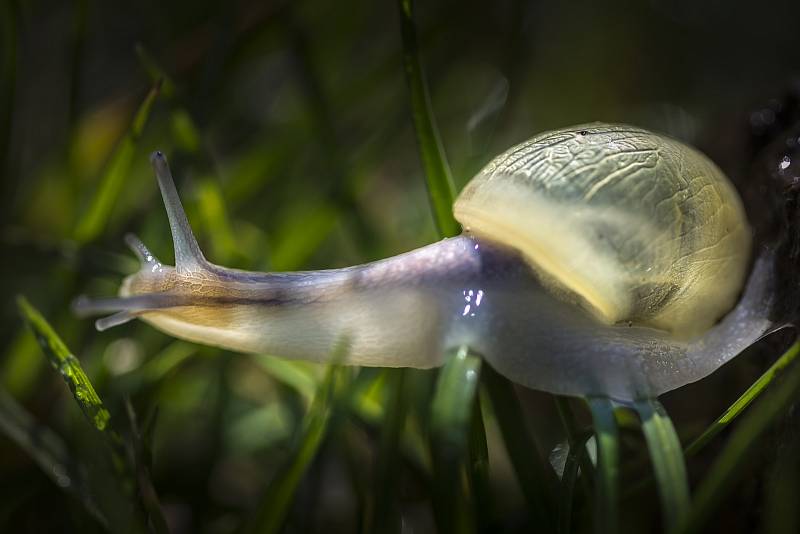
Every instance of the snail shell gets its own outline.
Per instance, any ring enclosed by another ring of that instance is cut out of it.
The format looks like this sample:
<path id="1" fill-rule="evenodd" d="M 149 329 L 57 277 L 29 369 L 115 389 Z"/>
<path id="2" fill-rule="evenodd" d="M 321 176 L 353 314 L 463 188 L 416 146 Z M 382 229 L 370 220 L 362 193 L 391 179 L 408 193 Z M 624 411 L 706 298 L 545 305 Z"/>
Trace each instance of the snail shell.
<path id="1" fill-rule="evenodd" d="M 677 338 L 690 338 L 705 331 L 732 307 L 741 291 L 750 258 L 751 234 L 742 203 L 724 174 L 702 153 L 675 140 L 641 129 L 625 125 L 590 124 L 542 133 L 494 158 L 465 188 L 454 205 L 455 218 L 472 234 L 518 249 L 552 291 L 583 306 L 604 324 L 631 323 L 667 330 Z"/>

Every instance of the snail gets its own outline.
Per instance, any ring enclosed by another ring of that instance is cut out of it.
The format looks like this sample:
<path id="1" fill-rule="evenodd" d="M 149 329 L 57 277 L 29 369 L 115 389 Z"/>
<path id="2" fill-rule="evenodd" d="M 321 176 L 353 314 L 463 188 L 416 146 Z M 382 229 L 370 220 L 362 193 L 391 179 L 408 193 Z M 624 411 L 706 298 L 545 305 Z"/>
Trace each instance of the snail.
<path id="1" fill-rule="evenodd" d="M 225 268 L 206 261 L 189 226 L 164 155 L 159 151 L 150 156 L 168 215 L 175 251 L 175 267 L 163 265 L 135 236 L 126 239 L 142 262 L 141 270 L 125 279 L 116 298 L 80 299 L 75 304 L 79 314 L 114 314 L 95 323 L 100 330 L 138 318 L 175 337 L 245 353 L 267 353 L 289 358 L 324 362 L 343 339 L 347 345 L 345 363 L 366 366 L 431 368 L 441 365 L 449 348 L 467 345 L 513 382 L 535 389 L 573 396 L 603 395 L 623 402 L 658 395 L 703 378 L 779 325 L 769 317 L 775 292 L 772 253 L 765 248 L 753 259 L 752 233 L 741 199 L 724 174 L 702 153 L 671 138 L 631 126 L 594 123 L 542 133 L 496 157 L 468 183 L 455 202 L 454 215 L 464 228 L 463 234 L 388 259 L 342 269 L 280 273 L 259 273 Z"/>

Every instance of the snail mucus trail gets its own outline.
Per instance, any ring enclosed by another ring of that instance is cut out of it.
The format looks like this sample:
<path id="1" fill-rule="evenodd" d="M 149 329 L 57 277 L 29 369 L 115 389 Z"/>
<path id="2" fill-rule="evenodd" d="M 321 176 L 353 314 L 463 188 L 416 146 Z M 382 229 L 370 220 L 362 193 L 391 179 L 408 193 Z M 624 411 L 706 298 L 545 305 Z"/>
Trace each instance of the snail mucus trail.
<path id="1" fill-rule="evenodd" d="M 462 235 L 384 260 L 343 269 L 282 273 L 259 273 L 225 268 L 208 262 L 201 252 L 183 210 L 164 155 L 157 151 L 151 157 L 168 215 L 175 251 L 175 268 L 161 264 L 135 236 L 126 239 L 143 263 L 140 271 L 124 279 L 118 298 L 77 300 L 76 308 L 80 314 L 115 313 L 95 323 L 100 330 L 138 318 L 176 337 L 233 350 L 324 362 L 343 339 L 347 344 L 345 364 L 372 366 L 429 368 L 440 365 L 448 349 L 467 344 L 512 381 L 539 390 L 575 396 L 603 395 L 622 401 L 652 397 L 705 377 L 775 327 L 769 316 L 774 292 L 771 255 L 758 253 L 746 282 L 751 234 L 737 194 L 722 173 L 704 155 L 676 141 L 632 126 L 595 123 L 545 132 L 495 158 L 466 187 L 454 205 L 456 216 L 466 229 Z"/>

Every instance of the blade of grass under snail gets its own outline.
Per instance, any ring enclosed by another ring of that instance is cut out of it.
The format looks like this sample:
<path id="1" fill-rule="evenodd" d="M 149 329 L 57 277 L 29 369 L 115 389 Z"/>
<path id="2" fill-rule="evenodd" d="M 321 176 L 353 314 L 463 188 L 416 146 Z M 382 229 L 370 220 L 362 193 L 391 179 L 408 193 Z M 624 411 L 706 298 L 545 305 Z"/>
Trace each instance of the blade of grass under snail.
<path id="1" fill-rule="evenodd" d="M 479 378 L 481 359 L 463 345 L 450 354 L 439 373 L 432 400 L 430 428 L 434 461 L 434 514 L 439 532 L 473 532 L 475 520 L 470 511 L 475 507 L 468 504 L 468 492 L 464 491 L 461 474 L 469 443 L 468 435 Z"/>
<path id="2" fill-rule="evenodd" d="M 83 243 L 90 241 L 100 235 L 108 222 L 108 218 L 119 195 L 130 170 L 136 151 L 139 139 L 148 120 L 154 102 L 159 93 L 161 83 L 155 83 L 148 92 L 135 114 L 127 132 L 117 146 L 110 160 L 106 166 L 97 188 L 97 192 L 86 210 L 84 216 L 78 221 L 73 235 L 77 241 Z"/>
<path id="3" fill-rule="evenodd" d="M 303 427 L 289 459 L 283 465 L 268 486 L 254 517 L 246 531 L 251 534 L 269 534 L 281 531 L 285 522 L 299 485 L 318 452 L 328 432 L 331 416 L 336 407 L 336 398 L 342 395 L 338 390 L 345 379 L 347 369 L 334 365 L 330 365 L 325 378 L 318 388 L 310 410 L 303 420 Z"/>
<path id="4" fill-rule="evenodd" d="M 318 382 L 308 368 L 308 364 L 304 362 L 288 360 L 268 355 L 258 355 L 254 357 L 255 362 L 268 374 L 273 378 L 292 388 L 304 398 L 309 401 L 312 400 L 318 387 Z"/>
<path id="5" fill-rule="evenodd" d="M 689 485 L 683 452 L 673 423 L 659 401 L 655 399 L 646 399 L 635 402 L 635 408 L 640 417 L 654 471 L 661 503 L 662 519 L 666 531 L 670 531 L 687 517 L 690 507 Z"/>
<path id="6" fill-rule="evenodd" d="M 460 226 L 453 216 L 452 212 L 455 190 L 451 172 L 438 130 L 418 46 L 412 0 L 398 0 L 404 66 L 408 88 L 413 122 L 426 179 L 428 195 L 435 224 L 441 237 L 451 237 L 459 234 Z M 474 399 L 473 425 L 463 420 L 463 429 L 468 429 L 470 460 L 467 469 L 475 495 L 488 496 L 488 451 L 479 398 L 467 380 L 461 383 L 462 391 L 458 393 L 464 398 Z M 459 356 L 449 359 L 465 366 L 460 370 L 468 374 L 480 375 L 481 359 L 468 356 L 468 347 L 461 347 L 464 358 L 475 358 L 469 364 L 463 363 Z M 441 465 L 444 471 L 453 474 L 453 464 Z M 482 510 L 483 517 L 492 512 L 487 508 Z M 495 381 L 495 387 L 503 387 L 502 381 Z M 438 386 L 435 400 L 439 394 Z"/>
<path id="7" fill-rule="evenodd" d="M 735 488 L 738 481 L 747 470 L 743 468 L 747 459 L 759 445 L 760 439 L 778 417 L 797 401 L 797 397 L 800 392 L 800 365 L 795 364 L 784 373 L 780 381 L 773 387 L 748 411 L 732 433 L 725 447 L 718 456 L 705 477 L 700 483 L 694 493 L 693 506 L 687 520 L 677 530 L 684 534 L 702 532 L 720 504 Z"/>
<path id="8" fill-rule="evenodd" d="M 543 531 L 551 531 L 556 522 L 552 512 L 556 509 L 554 496 L 557 485 L 555 474 L 549 464 L 545 460 L 524 424 L 525 419 L 521 407 L 513 389 L 503 377 L 486 364 L 481 371 L 483 382 L 485 386 L 507 451 L 516 476 L 534 523 L 541 527 Z"/>
<path id="9" fill-rule="evenodd" d="M 387 369 L 385 382 L 386 398 L 384 419 L 380 429 L 380 439 L 377 454 L 373 488 L 376 489 L 373 502 L 367 507 L 368 512 L 364 524 L 364 532 L 400 532 L 400 518 L 394 505 L 397 496 L 396 491 L 400 452 L 400 441 L 407 414 L 406 389 L 405 383 L 407 375 L 404 369 Z"/>
<path id="10" fill-rule="evenodd" d="M 469 441 L 468 456 L 469 466 L 467 473 L 472 491 L 472 501 L 477 504 L 475 511 L 478 531 L 485 531 L 490 529 L 494 514 L 494 499 L 490 483 L 488 446 L 480 396 L 476 395 L 473 405 L 471 421 L 469 428 Z"/>
<path id="11" fill-rule="evenodd" d="M 697 454 L 723 430 L 744 413 L 749 405 L 768 390 L 797 357 L 800 353 L 800 343 L 795 343 L 772 364 L 766 371 L 709 426 L 702 433 L 684 449 L 684 457 L 689 458 Z M 626 498 L 637 493 L 651 484 L 654 479 L 646 477 L 625 491 Z"/>
<path id="12" fill-rule="evenodd" d="M 133 467 L 135 471 L 138 488 L 138 495 L 147 514 L 148 523 L 153 531 L 159 534 L 169 534 L 169 529 L 162 511 L 160 500 L 151 479 L 152 463 L 152 439 L 156 411 L 153 416 L 147 423 L 143 431 L 140 429 L 137 417 L 129 398 L 125 400 L 125 407 L 131 430 L 133 445 Z"/>
<path id="13" fill-rule="evenodd" d="M 60 373 L 82 413 L 91 426 L 99 432 L 107 446 L 106 450 L 110 458 L 110 462 L 115 472 L 109 474 L 111 479 L 116 480 L 131 502 L 136 503 L 134 515 L 131 519 L 137 521 L 138 525 L 110 525 L 115 529 L 132 529 L 136 532 L 148 530 L 146 526 L 149 522 L 147 514 L 154 515 L 152 525 L 166 525 L 161 509 L 140 509 L 135 488 L 139 487 L 139 482 L 129 462 L 125 445 L 120 435 L 111 425 L 111 416 L 82 367 L 79 360 L 75 357 L 41 314 L 24 297 L 19 296 L 17 300 L 18 308 L 23 318 L 33 333 L 42 350 L 54 368 Z M 108 516 L 111 521 L 119 520 L 125 522 L 124 518 Z M 152 482 L 147 482 L 152 488 Z"/>
<path id="14" fill-rule="evenodd" d="M 557 395 L 553 396 L 558 414 L 566 433 L 568 452 L 560 482 L 559 496 L 557 505 L 558 515 L 557 532 L 565 534 L 571 532 L 571 526 L 576 483 L 580 474 L 581 488 L 589 502 L 591 503 L 594 467 L 585 445 L 594 432 L 583 430 L 579 428 L 570 404 L 570 398 Z"/>
<path id="15" fill-rule="evenodd" d="M 576 435 L 571 439 L 569 449 L 565 463 L 560 485 L 558 505 L 558 519 L 557 532 L 560 534 L 570 534 L 571 530 L 572 517 L 575 487 L 579 471 L 583 471 L 585 463 L 590 462 L 586 449 L 586 443 L 592 437 L 592 432 L 585 432 L 579 435 Z"/>
<path id="16" fill-rule="evenodd" d="M 169 374 L 197 352 L 197 346 L 181 341 L 173 341 L 146 361 L 143 365 L 128 373 L 119 376 L 116 380 L 116 390 L 127 393 L 139 392 L 164 380 Z"/>
<path id="17" fill-rule="evenodd" d="M 553 396 L 558 414 L 566 433 L 567 440 L 571 453 L 579 444 L 579 438 L 585 434 L 585 429 L 580 429 L 577 423 L 568 397 L 558 396 Z M 594 467 L 591 460 L 587 454 L 582 454 L 577 457 L 580 463 L 580 472 L 584 489 L 588 492 L 590 489 Z"/>
<path id="18" fill-rule="evenodd" d="M 735 401 L 699 436 L 686 447 L 685 456 L 693 456 L 703 449 L 705 445 L 730 424 L 755 400 L 784 372 L 800 353 L 800 343 L 795 343 L 781 356 Z"/>
<path id="19" fill-rule="evenodd" d="M 591 412 L 597 445 L 597 466 L 595 506 L 595 531 L 599 533 L 614 533 L 619 531 L 619 434 L 614 412 L 614 405 L 610 399 L 602 397 L 592 397 L 587 400 Z"/>
<path id="20" fill-rule="evenodd" d="M 66 445 L 62 439 L 48 427 L 40 424 L 0 386 L 0 431 L 13 441 L 35 461 L 45 475 L 49 477 L 57 487 L 73 495 L 82 502 L 87 511 L 102 525 L 108 529 L 109 523 L 88 488 L 86 477 L 75 460 L 70 457 Z"/>

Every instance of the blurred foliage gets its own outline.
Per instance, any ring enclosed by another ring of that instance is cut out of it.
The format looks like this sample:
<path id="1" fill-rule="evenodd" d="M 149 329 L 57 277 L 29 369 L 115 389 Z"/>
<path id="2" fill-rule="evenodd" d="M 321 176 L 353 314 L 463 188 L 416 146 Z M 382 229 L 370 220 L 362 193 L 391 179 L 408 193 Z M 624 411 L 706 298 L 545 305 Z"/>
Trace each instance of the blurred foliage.
<path id="1" fill-rule="evenodd" d="M 601 519 L 623 531 L 653 531 L 676 522 L 691 529 L 733 532 L 797 532 L 800 477 L 796 400 L 799 373 L 790 352 L 774 370 L 768 367 L 789 343 L 784 335 L 749 351 L 707 379 L 664 396 L 661 405 L 642 406 L 639 416 L 603 402 L 586 404 L 513 387 L 467 352 L 452 358 L 443 372 L 326 367 L 264 355 L 244 356 L 176 341 L 137 321 L 100 334 L 69 311 L 77 294 L 111 295 L 137 264 L 121 243 L 125 232 L 136 232 L 166 264 L 172 262 L 168 225 L 146 157 L 157 148 L 168 152 L 190 220 L 210 259 L 236 268 L 276 270 L 340 267 L 405 251 L 438 239 L 424 180 L 433 172 L 459 189 L 491 156 L 543 129 L 596 120 L 635 123 L 701 145 L 732 173 L 744 169 L 737 143 L 751 124 L 769 122 L 766 111 L 747 115 L 761 103 L 779 97 L 800 66 L 796 25 L 800 4 L 779 0 L 740 8 L 730 3 L 619 0 L 611 3 L 455 2 L 418 3 L 413 27 L 403 26 L 397 2 L 252 1 L 140 2 L 0 0 L 0 276 L 0 480 L 0 532 L 102 532 L 106 523 L 113 530 L 218 533 L 283 531 L 526 531 L 549 524 L 563 532 L 591 532 L 605 501 L 619 503 L 618 515 Z M 113 429 L 92 427 L 18 315 L 15 294 L 27 295 L 26 315 L 69 362 L 89 382 Z M 673 424 L 683 445 L 703 435 L 686 463 L 695 505 L 688 517 L 662 518 L 659 489 L 673 484 L 674 507 L 685 507 L 676 443 L 668 435 Z M 403 43 L 412 31 L 427 84 L 408 91 Z M 421 126 L 413 101 L 429 103 L 429 139 L 418 135 Z M 737 420 L 717 417 L 729 407 L 739 415 L 773 377 L 777 382 Z M 608 451 L 619 451 L 619 465 L 609 461 Z"/>

